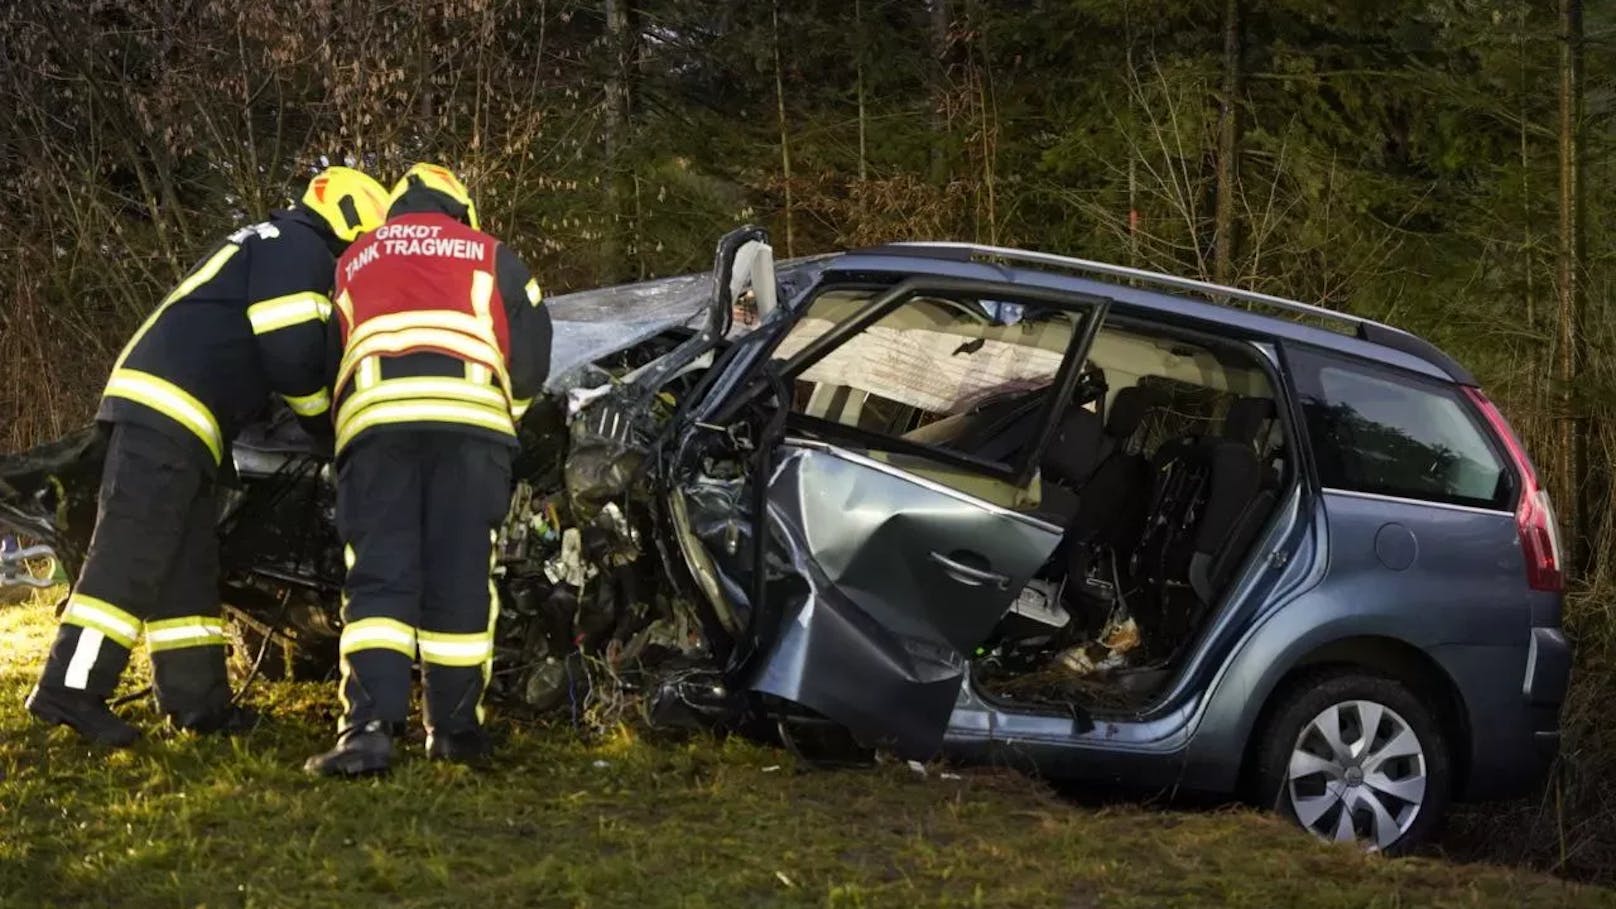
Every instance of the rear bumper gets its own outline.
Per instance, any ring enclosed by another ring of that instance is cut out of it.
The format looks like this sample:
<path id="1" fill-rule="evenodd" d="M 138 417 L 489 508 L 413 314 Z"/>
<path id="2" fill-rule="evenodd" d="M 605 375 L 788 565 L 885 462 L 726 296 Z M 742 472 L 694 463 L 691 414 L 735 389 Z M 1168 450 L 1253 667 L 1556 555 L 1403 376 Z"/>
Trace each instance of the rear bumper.
<path id="1" fill-rule="evenodd" d="M 1528 703 L 1538 706 L 1558 707 L 1565 699 L 1569 684 L 1572 656 L 1569 643 L 1560 628 L 1532 628 L 1523 692 Z"/>
<path id="2" fill-rule="evenodd" d="M 1466 784 L 1459 795 L 1466 800 L 1486 800 L 1521 796 L 1540 788 L 1560 749 L 1559 711 L 1569 684 L 1572 650 L 1559 628 L 1533 628 L 1524 647 L 1452 646 L 1437 648 L 1434 654 L 1456 684 L 1465 705 L 1469 752 L 1459 755 L 1467 765 Z"/>

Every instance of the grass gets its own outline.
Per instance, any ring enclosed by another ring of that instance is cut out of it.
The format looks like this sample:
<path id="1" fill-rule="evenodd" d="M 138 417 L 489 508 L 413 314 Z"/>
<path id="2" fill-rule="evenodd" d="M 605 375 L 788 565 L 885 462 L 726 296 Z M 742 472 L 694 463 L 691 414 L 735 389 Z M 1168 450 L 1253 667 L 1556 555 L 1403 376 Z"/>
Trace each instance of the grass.
<path id="1" fill-rule="evenodd" d="M 914 772 L 899 764 L 865 771 L 800 771 L 779 751 L 737 741 L 651 739 L 627 730 L 605 740 L 585 743 L 565 727 L 515 729 L 503 746 L 500 769 L 481 775 L 420 760 L 418 745 L 390 778 L 350 783 L 306 779 L 297 769 L 303 757 L 324 746 L 333 727 L 331 691 L 313 684 L 259 684 L 252 698 L 276 720 L 245 739 L 223 740 L 164 734 L 146 708 L 132 708 L 149 733 L 133 750 L 109 753 L 29 722 L 19 705 L 54 630 L 48 608 L 37 602 L 0 609 L 0 905 L 231 906 L 1153 906 L 1616 906 L 1616 894 L 1525 871 L 1422 859 L 1390 860 L 1313 842 L 1269 817 L 1234 811 L 1187 813 L 1073 806 L 1023 777 L 995 771 Z"/>

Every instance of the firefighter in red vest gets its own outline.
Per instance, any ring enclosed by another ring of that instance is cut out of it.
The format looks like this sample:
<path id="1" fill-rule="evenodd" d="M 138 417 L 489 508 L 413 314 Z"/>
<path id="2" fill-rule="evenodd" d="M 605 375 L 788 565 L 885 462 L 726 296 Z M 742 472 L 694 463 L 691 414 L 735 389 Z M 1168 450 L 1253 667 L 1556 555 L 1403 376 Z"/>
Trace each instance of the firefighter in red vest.
<path id="1" fill-rule="evenodd" d="M 342 716 L 335 748 L 309 759 L 304 768 L 315 775 L 354 776 L 386 771 L 408 713 L 412 664 L 419 654 L 424 682 L 428 757 L 470 764 L 483 763 L 491 751 L 480 706 L 491 668 L 498 601 L 491 577 L 494 538 L 508 508 L 517 423 L 546 378 L 552 329 L 536 281 L 514 253 L 478 228 L 477 210 L 462 183 L 444 167 L 417 163 L 395 187 L 386 222 L 347 251 L 338 264 L 334 300 L 342 349 L 333 388 L 338 469 L 338 523 L 348 565 L 340 646 Z"/>
<path id="2" fill-rule="evenodd" d="M 89 740 L 115 746 L 132 744 L 139 732 L 107 706 L 138 638 L 144 637 L 151 653 L 158 708 L 178 727 L 205 733 L 241 729 L 253 723 L 250 712 L 232 705 L 219 603 L 215 481 L 236 430 L 277 392 L 311 430 L 330 436 L 326 380 L 327 322 L 336 257 L 356 238 L 383 220 L 388 198 L 383 187 L 363 172 L 333 166 L 314 176 L 298 204 L 231 234 L 211 250 L 165 298 L 129 341 L 115 363 L 96 416 L 109 433 L 96 523 L 85 562 L 74 587 L 40 680 L 27 699 L 27 710 L 45 722 L 68 726 Z"/>

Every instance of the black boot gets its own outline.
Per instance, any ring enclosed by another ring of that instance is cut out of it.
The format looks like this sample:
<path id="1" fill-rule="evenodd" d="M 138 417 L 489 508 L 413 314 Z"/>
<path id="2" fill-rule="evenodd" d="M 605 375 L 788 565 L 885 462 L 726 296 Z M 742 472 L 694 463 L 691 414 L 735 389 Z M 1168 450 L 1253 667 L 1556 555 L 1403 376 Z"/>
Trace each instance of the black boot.
<path id="1" fill-rule="evenodd" d="M 392 743 L 387 724 L 379 720 L 374 720 L 360 727 L 345 730 L 339 737 L 336 747 L 329 751 L 309 758 L 304 765 L 305 772 L 315 775 L 353 777 L 385 773 L 389 769 L 392 752 Z"/>
<path id="2" fill-rule="evenodd" d="M 429 732 L 426 747 L 429 760 L 450 762 L 480 768 L 488 766 L 491 762 L 492 744 L 487 732 L 475 727 L 471 729 L 448 733 Z"/>
<path id="3" fill-rule="evenodd" d="M 254 709 L 238 705 L 230 705 L 223 708 L 192 715 L 170 715 L 169 721 L 175 728 L 194 732 L 203 735 L 222 735 L 229 736 L 251 732 L 262 722 L 263 717 Z"/>
<path id="4" fill-rule="evenodd" d="M 25 701 L 27 710 L 42 721 L 55 725 L 66 725 L 86 739 L 96 743 L 117 747 L 128 747 L 140 736 L 139 730 L 115 714 L 102 699 L 85 691 L 36 686 Z"/>

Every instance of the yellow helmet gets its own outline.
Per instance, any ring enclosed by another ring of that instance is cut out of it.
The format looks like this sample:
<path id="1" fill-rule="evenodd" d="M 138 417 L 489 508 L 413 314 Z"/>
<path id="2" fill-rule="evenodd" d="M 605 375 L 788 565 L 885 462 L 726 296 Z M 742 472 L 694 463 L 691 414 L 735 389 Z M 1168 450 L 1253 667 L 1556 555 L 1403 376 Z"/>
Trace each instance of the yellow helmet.
<path id="1" fill-rule="evenodd" d="M 442 193 L 465 208 L 467 224 L 474 229 L 481 229 L 475 205 L 466 188 L 450 170 L 439 165 L 423 162 L 412 166 L 393 188 L 389 202 L 396 202 L 407 190 L 416 185 Z"/>
<path id="2" fill-rule="evenodd" d="M 339 240 L 349 243 L 381 224 L 386 219 L 387 195 L 381 184 L 361 171 L 343 166 L 331 166 L 313 177 L 300 201 L 303 206 L 324 221 Z"/>

